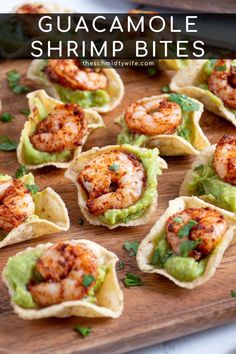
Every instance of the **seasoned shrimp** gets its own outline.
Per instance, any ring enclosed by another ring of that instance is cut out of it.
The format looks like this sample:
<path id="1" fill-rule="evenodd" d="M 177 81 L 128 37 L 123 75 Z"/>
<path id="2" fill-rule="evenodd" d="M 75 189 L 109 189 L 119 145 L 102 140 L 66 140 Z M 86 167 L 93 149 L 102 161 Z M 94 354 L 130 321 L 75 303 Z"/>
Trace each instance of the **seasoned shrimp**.
<path id="1" fill-rule="evenodd" d="M 216 147 L 216 149 L 214 155 L 213 166 L 215 169 L 220 178 L 224 181 L 229 183 L 233 185 L 236 185 L 236 137 L 232 136 L 224 135 L 219 141 Z"/>
<path id="2" fill-rule="evenodd" d="M 121 151 L 114 150 L 109 152 L 101 153 L 91 160 L 78 175 L 78 180 L 88 192 L 89 197 L 87 202 L 87 206 L 91 214 L 98 216 L 103 214 L 110 209 L 122 209 L 128 207 L 136 202 L 142 194 L 145 180 L 145 172 L 142 164 L 134 155 Z"/>
<path id="3" fill-rule="evenodd" d="M 187 240 L 198 241 L 195 249 L 189 252 L 189 256 L 194 258 L 199 259 L 210 254 L 221 240 L 227 229 L 227 223 L 223 215 L 222 215 L 217 211 L 207 207 L 205 208 L 189 208 L 175 214 L 168 219 L 166 226 L 166 233 L 167 241 L 176 254 L 181 254 L 180 249 L 180 244 Z M 190 226 L 189 229 L 188 235 L 179 233 L 186 225 Z"/>
<path id="4" fill-rule="evenodd" d="M 209 77 L 208 82 L 209 90 L 221 99 L 226 106 L 236 110 L 236 72 L 235 67 L 231 65 L 231 60 L 227 59 L 221 59 L 217 61 L 211 74 Z"/>
<path id="5" fill-rule="evenodd" d="M 87 130 L 87 121 L 85 120 L 83 111 L 78 104 L 74 104 L 60 104 L 55 107 L 54 111 L 50 114 L 43 120 L 37 125 L 36 130 L 30 137 L 30 141 L 37 150 L 45 152 L 60 152 L 66 149 L 71 150 L 82 144 L 82 140 Z"/>
<path id="6" fill-rule="evenodd" d="M 47 13 L 49 12 L 43 5 L 39 4 L 31 4 L 25 3 L 27 4 L 24 4 L 18 8 L 17 7 L 16 13 L 23 14 L 34 14 L 32 13 L 39 14 Z"/>
<path id="7" fill-rule="evenodd" d="M 152 136 L 160 134 L 173 134 L 182 121 L 182 112 L 180 106 L 174 102 L 170 102 L 165 98 L 158 99 L 154 97 L 150 100 L 142 99 L 130 105 L 127 110 L 125 116 L 125 120 L 128 127 L 132 132 Z"/>
<path id="8" fill-rule="evenodd" d="M 7 232 L 11 231 L 13 228 L 18 226 L 34 213 L 35 209 L 35 205 L 32 197 L 29 191 L 25 188 L 23 183 L 19 180 L 9 180 L 0 182 L 0 228 Z"/>
<path id="9" fill-rule="evenodd" d="M 47 66 L 43 69 L 50 81 L 61 84 L 62 86 L 67 87 L 73 90 L 83 90 L 94 91 L 100 89 L 105 89 L 107 86 L 108 80 L 104 73 L 100 70 L 95 70 L 91 68 L 83 68 L 78 60 L 74 59 L 49 59 Z"/>
<path id="10" fill-rule="evenodd" d="M 28 285 L 28 288 L 35 302 L 42 307 L 48 306 L 66 301 L 83 299 L 84 297 L 88 296 L 90 290 L 95 284 L 96 278 L 98 274 L 98 270 L 97 259 L 93 252 L 80 245 L 73 245 L 61 242 L 44 251 L 37 261 L 35 271 L 39 275 L 41 282 L 36 282 L 35 280 L 31 280 Z M 90 276 L 91 281 L 88 285 L 84 281 L 84 276 Z"/>

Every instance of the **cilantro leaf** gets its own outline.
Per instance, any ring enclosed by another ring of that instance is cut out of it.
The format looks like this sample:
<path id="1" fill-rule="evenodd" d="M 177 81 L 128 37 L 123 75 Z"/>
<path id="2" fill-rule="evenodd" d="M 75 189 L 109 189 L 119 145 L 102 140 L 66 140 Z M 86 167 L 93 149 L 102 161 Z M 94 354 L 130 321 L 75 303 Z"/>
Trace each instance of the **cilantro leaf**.
<path id="1" fill-rule="evenodd" d="M 36 194 L 39 190 L 38 186 L 34 184 L 26 184 L 26 188 L 33 194 Z"/>
<path id="2" fill-rule="evenodd" d="M 95 279 L 93 275 L 84 275 L 82 282 L 82 283 L 85 287 L 89 287 Z"/>
<path id="3" fill-rule="evenodd" d="M 194 220 L 189 220 L 178 232 L 178 234 L 177 232 L 179 238 L 182 238 L 189 235 L 190 232 L 193 227 L 194 226 L 198 224 L 198 222 Z"/>
<path id="4" fill-rule="evenodd" d="M 92 327 L 88 327 L 77 325 L 75 325 L 74 330 L 75 331 L 79 333 L 82 337 L 88 337 L 86 336 L 90 335 L 92 329 L 90 328 Z"/>
<path id="5" fill-rule="evenodd" d="M 20 167 L 16 170 L 15 174 L 15 178 L 19 179 L 20 178 L 23 176 L 28 173 L 28 171 L 24 165 L 20 165 Z"/>
<path id="6" fill-rule="evenodd" d="M 226 65 L 219 65 L 215 67 L 215 71 L 226 71 Z"/>
<path id="7" fill-rule="evenodd" d="M 117 271 L 118 269 L 118 271 L 124 269 L 125 265 L 125 262 L 122 260 L 121 259 L 118 263 Z"/>
<path id="8" fill-rule="evenodd" d="M 110 171 L 114 171 L 115 172 L 119 170 L 119 165 L 115 163 L 114 163 L 108 167 Z"/>
<path id="9" fill-rule="evenodd" d="M 236 298 L 236 291 L 235 290 L 231 290 L 231 297 Z"/>
<path id="10" fill-rule="evenodd" d="M 140 277 L 139 277 L 132 273 L 128 272 L 127 274 L 126 272 L 125 278 L 123 280 L 125 286 L 128 287 L 140 286 L 144 284 L 143 283 Z"/>
<path id="11" fill-rule="evenodd" d="M 181 243 L 179 247 L 180 248 L 180 252 L 181 256 L 186 257 L 188 256 L 190 252 L 196 248 L 199 243 L 201 243 L 201 240 L 199 239 L 197 240 L 186 240 Z"/>
<path id="12" fill-rule="evenodd" d="M 20 75 L 16 70 L 12 70 L 7 73 L 7 79 L 9 87 L 14 94 L 18 95 L 22 93 L 26 93 L 29 92 L 29 88 L 27 86 L 23 85 L 20 84 Z"/>
<path id="13" fill-rule="evenodd" d="M 199 103 L 196 102 L 191 99 L 185 95 L 181 95 L 173 93 L 169 95 L 169 101 L 174 102 L 180 105 L 182 110 L 185 111 L 195 111 L 199 110 Z"/>
<path id="14" fill-rule="evenodd" d="M 204 165 L 202 164 L 199 165 L 194 168 L 194 171 L 199 171 L 203 169 L 204 167 Z"/>
<path id="15" fill-rule="evenodd" d="M 148 76 L 152 77 L 156 75 L 157 73 L 157 69 L 153 67 L 149 67 L 147 70 L 147 72 Z"/>
<path id="16" fill-rule="evenodd" d="M 18 143 L 18 142 L 12 140 L 8 137 L 7 136 L 4 136 L 0 137 L 0 151 L 11 151 L 16 150 Z"/>
<path id="17" fill-rule="evenodd" d="M 164 86 L 159 90 L 163 93 L 170 93 L 171 92 L 169 86 Z"/>
<path id="18" fill-rule="evenodd" d="M 0 120 L 3 122 L 10 122 L 16 117 L 7 112 L 5 112 L 0 116 Z"/>
<path id="19" fill-rule="evenodd" d="M 172 219 L 175 221 L 173 222 L 182 223 L 183 221 L 184 220 L 180 217 L 176 217 Z"/>
<path id="20" fill-rule="evenodd" d="M 30 110 L 28 108 L 24 108 L 20 110 L 20 114 L 21 113 L 24 115 L 28 116 L 30 114 Z"/>
<path id="21" fill-rule="evenodd" d="M 82 218 L 81 217 L 78 221 L 79 226 L 80 225 L 83 225 L 84 223 L 84 219 Z"/>
<path id="22" fill-rule="evenodd" d="M 123 246 L 124 249 L 129 252 L 129 256 L 136 256 L 138 249 L 139 245 L 139 241 L 135 241 L 137 240 L 133 241 L 126 241 Z"/>
<path id="23" fill-rule="evenodd" d="M 160 249 L 156 248 L 154 252 L 152 257 L 151 264 L 154 265 L 158 265 L 162 267 L 164 267 L 164 266 L 166 262 L 174 253 L 171 251 L 166 252 L 163 256 L 163 253 L 162 255 Z"/>

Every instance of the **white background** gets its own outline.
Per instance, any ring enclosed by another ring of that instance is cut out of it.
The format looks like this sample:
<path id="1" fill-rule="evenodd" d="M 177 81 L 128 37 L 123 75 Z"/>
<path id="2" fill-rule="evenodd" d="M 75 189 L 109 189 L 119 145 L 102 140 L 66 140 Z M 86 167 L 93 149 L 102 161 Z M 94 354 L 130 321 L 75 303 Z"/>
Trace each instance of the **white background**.
<path id="1" fill-rule="evenodd" d="M 175 340 L 152 347 L 132 352 L 132 354 L 206 354 L 236 354 L 236 321 L 235 323 L 223 326 L 197 334 Z M 134 6 L 126 0 L 58 0 L 56 2 L 64 5 L 65 7 L 70 8 L 76 12 L 90 12 L 99 13 L 97 12 L 106 13 L 111 12 L 115 13 L 120 12 L 125 12 Z M 11 11 L 13 7 L 21 3 L 17 0 L 0 0 L 0 10 L 2 13 Z M 235 288 L 236 286 L 236 278 L 235 280 Z"/>

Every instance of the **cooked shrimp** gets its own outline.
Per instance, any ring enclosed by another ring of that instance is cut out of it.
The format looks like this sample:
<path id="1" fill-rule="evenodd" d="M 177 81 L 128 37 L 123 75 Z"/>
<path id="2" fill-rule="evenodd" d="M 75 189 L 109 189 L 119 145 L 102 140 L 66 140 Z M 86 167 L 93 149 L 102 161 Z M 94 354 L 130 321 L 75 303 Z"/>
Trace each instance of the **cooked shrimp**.
<path id="1" fill-rule="evenodd" d="M 221 59 L 217 61 L 211 74 L 209 77 L 208 82 L 209 90 L 221 99 L 226 106 L 236 110 L 236 76 L 235 67 L 231 65 L 231 60 L 227 59 Z"/>
<path id="2" fill-rule="evenodd" d="M 97 259 L 93 252 L 80 245 L 72 245 L 65 242 L 61 242 L 44 251 L 37 261 L 35 270 L 42 280 L 38 283 L 33 280 L 28 284 L 28 288 L 34 300 L 38 305 L 43 307 L 48 306 L 66 301 L 83 299 L 84 297 L 88 296 L 90 290 L 95 284 L 96 278 L 98 274 L 98 270 Z M 84 276 L 90 276 L 92 280 L 89 285 L 83 285 Z"/>
<path id="3" fill-rule="evenodd" d="M 175 102 L 171 102 L 164 98 L 159 99 L 154 96 L 151 100 L 141 99 L 134 103 L 129 106 L 125 114 L 125 120 L 128 127 L 132 132 L 143 134 L 147 135 L 152 136 L 160 134 L 173 134 L 182 121 L 182 114 L 181 107 L 177 104 Z"/>
<path id="4" fill-rule="evenodd" d="M 214 155 L 213 166 L 215 169 L 220 178 L 224 181 L 229 183 L 233 185 L 236 185 L 236 137 L 232 136 L 224 135 L 219 141 L 216 147 L 216 149 Z"/>
<path id="5" fill-rule="evenodd" d="M 86 132 L 87 128 L 87 121 L 85 120 L 83 111 L 78 104 L 60 104 L 55 107 L 54 111 L 50 114 L 43 120 L 37 125 L 36 130 L 30 137 L 30 141 L 37 150 L 47 152 L 60 152 L 66 149 L 71 150 L 82 144 L 82 140 Z"/>
<path id="6" fill-rule="evenodd" d="M 73 90 L 83 90 L 94 91 L 100 89 L 105 89 L 107 86 L 108 80 L 105 74 L 100 70 L 95 70 L 91 68 L 83 68 L 78 60 L 74 59 L 50 59 L 47 65 L 44 70 L 50 81 L 61 84 L 63 86 L 68 87 Z"/>
<path id="7" fill-rule="evenodd" d="M 222 215 L 217 211 L 213 209 L 207 207 L 205 208 L 189 208 L 175 214 L 168 219 L 166 226 L 166 234 L 167 240 L 169 244 L 176 254 L 181 254 L 180 249 L 180 244 L 188 239 L 194 241 L 199 241 L 194 250 L 190 251 L 189 256 L 194 258 L 199 259 L 211 253 L 220 241 L 224 234 L 227 229 L 227 223 L 223 215 Z M 179 235 L 179 231 L 185 226 L 194 221 L 197 223 L 191 227 L 189 232 L 187 236 Z"/>
<path id="8" fill-rule="evenodd" d="M 142 194 L 145 180 L 145 172 L 142 164 L 134 155 L 121 151 L 114 150 L 109 152 L 101 153 L 91 160 L 78 175 L 78 180 L 88 192 L 89 197 L 87 202 L 87 206 L 91 214 L 98 216 L 103 214 L 110 209 L 122 209 L 128 207 L 136 202 Z"/>
<path id="9" fill-rule="evenodd" d="M 22 223 L 30 216 L 34 213 L 35 209 L 35 205 L 32 197 L 29 191 L 25 188 L 23 183 L 19 180 L 9 180 L 0 182 L 0 228 L 7 232 L 11 231 L 15 227 L 16 227 Z"/>
<path id="10" fill-rule="evenodd" d="M 25 3 L 27 4 L 24 4 L 18 8 L 17 7 L 16 13 L 23 14 L 34 14 L 32 13 L 39 14 L 47 13 L 49 12 L 43 5 L 39 4 L 31 4 Z"/>

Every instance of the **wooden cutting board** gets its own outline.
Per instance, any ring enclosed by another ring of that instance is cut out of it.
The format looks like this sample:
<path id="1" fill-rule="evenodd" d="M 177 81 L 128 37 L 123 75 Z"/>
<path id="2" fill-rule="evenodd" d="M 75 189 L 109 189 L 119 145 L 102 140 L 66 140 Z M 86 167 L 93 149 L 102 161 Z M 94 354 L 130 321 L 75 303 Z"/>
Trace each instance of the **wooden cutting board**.
<path id="1" fill-rule="evenodd" d="M 29 246 L 50 241 L 85 238 L 95 241 L 117 254 L 126 264 L 125 269 L 118 272 L 121 286 L 124 291 L 125 301 L 125 307 L 122 315 L 118 320 L 106 319 L 85 319 L 79 318 L 57 319 L 53 318 L 35 321 L 24 321 L 20 319 L 13 313 L 6 288 L 0 279 L 0 353 L 58 353 L 62 354 L 67 353 L 120 353 L 151 345 L 225 323 L 236 319 L 236 299 L 232 299 L 230 295 L 231 288 L 236 288 L 236 245 L 231 245 L 227 251 L 221 264 L 215 276 L 206 284 L 192 291 L 179 288 L 168 280 L 161 276 L 144 274 L 138 271 L 135 257 L 129 257 L 122 246 L 126 240 L 142 240 L 155 222 L 168 205 L 168 201 L 178 196 L 179 186 L 193 159 L 189 157 L 166 158 L 169 168 L 159 179 L 159 204 L 155 214 L 147 225 L 131 228 L 120 228 L 110 231 L 104 227 L 90 226 L 86 220 L 83 226 L 78 225 L 78 219 L 82 217 L 77 202 L 76 187 L 63 177 L 65 171 L 52 168 L 46 168 L 35 172 L 36 182 L 41 188 L 50 186 L 56 190 L 64 200 L 68 208 L 71 222 L 70 230 L 66 233 L 60 233 L 42 237 L 35 240 L 8 247 L 0 250 L 0 272 L 9 257 Z M 119 128 L 115 126 L 113 119 L 125 109 L 128 104 L 141 97 L 160 93 L 160 88 L 169 83 L 170 74 L 162 73 L 157 77 L 149 78 L 143 73 L 128 69 L 122 69 L 120 73 L 125 84 L 126 93 L 123 103 L 113 112 L 103 116 L 108 128 L 95 132 L 88 141 L 84 149 L 88 149 L 94 146 L 102 146 L 116 143 L 116 138 Z M 16 69 L 24 75 L 30 62 L 24 61 L 0 63 L 1 98 L 3 102 L 3 111 L 7 111 L 15 115 L 16 119 L 11 123 L 0 123 L 0 135 L 7 135 L 13 138 L 18 139 L 26 117 L 19 113 L 20 109 L 28 107 L 25 95 L 15 96 L 7 89 L 6 72 L 11 69 Z M 213 144 L 224 133 L 236 134 L 236 129 L 224 119 L 205 112 L 201 122 L 205 132 Z M 15 152 L 0 152 L 0 173 L 14 174 L 18 165 Z M 121 281 L 128 270 L 142 277 L 143 286 L 126 289 Z M 79 324 L 92 327 L 93 333 L 85 340 L 72 330 L 75 324 Z"/>

